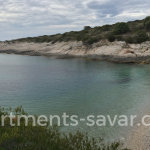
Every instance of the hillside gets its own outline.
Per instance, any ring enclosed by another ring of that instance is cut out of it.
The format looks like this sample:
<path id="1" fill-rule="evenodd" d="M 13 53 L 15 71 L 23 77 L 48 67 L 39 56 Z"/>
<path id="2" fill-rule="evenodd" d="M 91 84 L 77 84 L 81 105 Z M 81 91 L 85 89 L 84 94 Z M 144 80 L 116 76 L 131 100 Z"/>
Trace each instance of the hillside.
<path id="1" fill-rule="evenodd" d="M 4 41 L 8 43 L 13 42 L 29 42 L 40 43 L 47 42 L 47 43 L 51 42 L 53 43 L 60 42 L 65 41 L 63 42 L 74 41 L 82 41 L 85 45 L 89 45 L 99 41 L 103 39 L 107 39 L 111 42 L 115 41 L 113 40 L 121 41 L 125 41 L 128 43 L 141 43 L 145 41 L 149 41 L 150 27 L 150 16 L 142 20 L 140 20 L 130 21 L 126 23 L 124 22 L 118 23 L 111 25 L 97 26 L 93 28 L 92 28 L 89 26 L 85 26 L 83 30 L 79 31 L 75 31 L 67 32 L 63 34 L 50 35 L 46 35 L 37 37 L 31 37 L 16 39 L 17 40 L 6 41 Z"/>
<path id="2" fill-rule="evenodd" d="M 31 37 L 2 42 L 0 42 L 0 53 L 11 53 L 24 55 L 45 56 L 55 56 L 59 58 L 66 58 L 75 57 L 86 58 L 96 60 L 110 61 L 114 62 L 125 63 L 150 63 L 150 17 L 146 17 L 145 19 L 125 23 L 125 22 L 118 23 L 111 25 L 105 25 L 101 27 L 96 27 L 92 28 L 88 26 L 84 27 L 84 30 L 76 32 L 75 31 L 67 32 L 63 34 L 50 35 L 46 35 L 37 37 Z"/>

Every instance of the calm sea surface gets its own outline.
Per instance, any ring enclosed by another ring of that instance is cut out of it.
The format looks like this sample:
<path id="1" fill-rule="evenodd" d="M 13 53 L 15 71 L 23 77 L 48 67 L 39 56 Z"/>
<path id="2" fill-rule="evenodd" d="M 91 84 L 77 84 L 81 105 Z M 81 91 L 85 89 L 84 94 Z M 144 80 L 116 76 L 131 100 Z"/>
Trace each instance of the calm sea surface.
<path id="1" fill-rule="evenodd" d="M 10 106 L 14 108 L 20 105 L 30 114 L 43 115 L 57 115 L 61 116 L 65 111 L 69 115 L 77 115 L 81 118 L 85 118 L 89 115 L 109 115 L 113 117 L 116 115 L 138 115 L 139 117 L 143 115 L 148 111 L 150 111 L 150 65 L 128 64 L 118 64 L 106 62 L 85 60 L 86 59 L 59 59 L 44 57 L 28 56 L 16 55 L 0 54 L 0 105 L 6 107 L 6 108 Z M 78 130 L 85 132 L 89 132 L 90 135 L 97 137 L 99 136 L 111 140 L 126 136 L 127 133 L 131 131 L 132 127 L 120 127 L 116 126 L 111 128 L 107 123 L 107 127 L 99 127 L 95 125 L 94 127 L 88 127 L 85 122 L 80 122 L 78 127 L 62 127 L 61 130 L 65 132 L 73 131 L 74 132 Z"/>

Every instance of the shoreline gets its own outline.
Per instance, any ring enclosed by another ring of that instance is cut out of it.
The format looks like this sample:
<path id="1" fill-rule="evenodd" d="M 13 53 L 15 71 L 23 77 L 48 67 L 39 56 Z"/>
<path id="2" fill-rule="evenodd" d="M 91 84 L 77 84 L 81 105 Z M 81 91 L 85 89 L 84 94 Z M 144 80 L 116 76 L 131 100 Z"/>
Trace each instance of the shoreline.
<path id="1" fill-rule="evenodd" d="M 105 41 L 105 43 L 104 44 L 100 46 L 96 46 L 96 44 L 101 44 L 97 42 L 94 46 L 93 44 L 89 50 L 87 46 L 85 50 L 82 46 L 83 46 L 81 42 L 76 42 L 64 43 L 66 42 L 52 44 L 50 43 L 40 43 L 42 44 L 34 43 L 16 43 L 14 44 L 0 43 L 0 53 L 13 54 L 25 55 L 36 56 L 43 56 L 50 57 L 54 56 L 59 59 L 76 58 L 83 58 L 95 60 L 99 60 L 112 62 L 121 63 L 140 63 L 149 64 L 150 62 L 150 42 L 145 42 L 141 44 L 127 44 L 123 42 L 112 42 L 112 43 Z M 123 141 L 124 143 L 125 141 L 125 146 L 132 149 L 133 150 L 142 150 L 140 149 L 147 150 L 150 146 L 149 142 L 150 140 L 150 127 L 141 126 L 139 127 L 135 127 L 135 129 L 131 134 L 128 139 Z M 75 45 L 81 44 L 81 48 L 76 48 L 76 46 L 72 47 L 72 49 L 68 48 L 71 46 L 68 46 L 65 50 L 65 47 L 69 44 L 77 44 Z M 137 57 L 133 54 L 127 53 L 129 54 L 124 54 L 125 50 L 130 50 L 134 51 L 137 55 Z M 142 50 L 144 49 L 148 49 L 146 51 Z M 142 45 L 144 48 L 141 49 Z"/>
<path id="2" fill-rule="evenodd" d="M 104 40 L 89 46 L 85 45 L 81 42 L 74 41 L 70 42 L 60 42 L 52 44 L 53 43 L 24 43 L 26 42 L 20 43 L 10 43 L 10 44 L 2 42 L 0 44 L 0 53 L 3 53 L 12 54 L 10 53 L 23 55 L 38 56 L 45 56 L 49 57 L 54 56 L 61 59 L 70 58 L 86 58 L 94 60 L 108 61 L 112 62 L 121 63 L 140 63 L 149 64 L 150 62 L 150 41 L 145 42 L 141 44 L 126 44 L 125 42 L 117 41 L 111 43 L 106 40 Z"/>
<path id="3" fill-rule="evenodd" d="M 124 147 L 126 147 L 132 150 L 149 150 L 150 146 L 150 127 L 148 126 L 140 125 L 142 126 L 138 126 L 134 128 L 134 129 L 129 136 L 128 139 L 125 140 Z M 150 124 L 150 118 L 148 119 L 146 119 L 146 123 Z M 150 112 L 149 112 L 147 113 L 146 114 L 146 115 L 150 115 Z"/>

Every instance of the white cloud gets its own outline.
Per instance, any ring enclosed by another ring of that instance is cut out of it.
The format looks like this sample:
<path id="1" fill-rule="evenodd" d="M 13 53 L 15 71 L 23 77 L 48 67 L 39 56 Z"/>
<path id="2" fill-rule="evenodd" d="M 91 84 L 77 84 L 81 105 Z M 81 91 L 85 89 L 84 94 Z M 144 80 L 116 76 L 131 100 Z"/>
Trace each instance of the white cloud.
<path id="1" fill-rule="evenodd" d="M 105 24 L 109 24 L 114 23 L 120 21 L 127 21 L 137 19 L 141 19 L 146 16 L 150 15 L 149 6 L 150 2 L 147 0 L 131 0 L 133 1 L 128 0 L 124 1 L 116 0 L 110 1 L 112 0 L 78 0 L 74 1 L 66 0 L 34 0 L 0 0 L 0 40 L 4 40 L 9 39 L 30 36 L 36 36 L 46 34 L 50 34 L 61 33 L 72 30 L 81 30 L 85 25 L 98 26 Z"/>

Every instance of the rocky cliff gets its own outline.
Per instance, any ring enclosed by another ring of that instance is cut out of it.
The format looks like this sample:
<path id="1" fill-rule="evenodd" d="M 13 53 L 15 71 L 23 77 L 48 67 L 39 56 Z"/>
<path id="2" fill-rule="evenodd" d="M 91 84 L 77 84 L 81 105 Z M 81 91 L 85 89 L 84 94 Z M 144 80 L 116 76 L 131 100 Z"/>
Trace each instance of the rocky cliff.
<path id="1" fill-rule="evenodd" d="M 145 42 L 141 44 L 126 44 L 125 42 L 117 41 L 113 42 L 109 42 L 106 40 L 100 40 L 102 41 L 93 44 L 89 46 L 90 45 L 84 45 L 81 41 L 79 42 L 75 41 L 69 42 L 58 42 L 53 44 L 51 43 L 27 43 L 23 42 L 23 43 L 18 42 L 14 43 L 7 43 L 1 42 L 0 45 L 0 53 L 12 53 L 16 54 L 35 55 L 52 56 L 56 56 L 60 58 L 77 57 L 88 58 L 97 60 L 101 60 L 117 62 L 122 63 L 127 63 L 131 62 L 136 63 L 150 63 L 150 41 Z"/>

